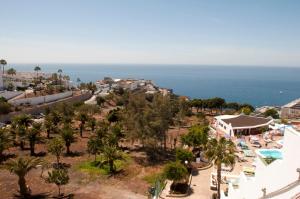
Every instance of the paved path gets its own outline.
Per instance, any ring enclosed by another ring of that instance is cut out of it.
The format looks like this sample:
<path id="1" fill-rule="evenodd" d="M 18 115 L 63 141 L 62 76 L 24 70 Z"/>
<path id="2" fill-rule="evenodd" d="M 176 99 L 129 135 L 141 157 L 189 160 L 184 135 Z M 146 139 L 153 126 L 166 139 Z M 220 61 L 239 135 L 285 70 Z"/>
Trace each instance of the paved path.
<path id="1" fill-rule="evenodd" d="M 192 192 L 189 196 L 183 197 L 180 198 L 189 199 L 210 199 L 213 192 L 213 191 L 210 190 L 210 175 L 212 171 L 212 167 L 206 170 L 198 171 L 198 173 L 192 177 L 191 187 L 192 191 Z M 169 199 L 175 199 L 175 197 L 167 197 L 170 187 L 171 182 L 169 180 L 168 182 L 165 189 L 163 191 L 161 195 L 162 198 Z"/>

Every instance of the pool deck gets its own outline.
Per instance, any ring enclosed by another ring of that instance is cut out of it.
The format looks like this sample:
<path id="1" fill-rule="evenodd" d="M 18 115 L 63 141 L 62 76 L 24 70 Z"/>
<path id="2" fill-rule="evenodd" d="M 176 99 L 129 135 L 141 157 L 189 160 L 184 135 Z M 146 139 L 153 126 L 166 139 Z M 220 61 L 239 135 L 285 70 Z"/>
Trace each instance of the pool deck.
<path id="1" fill-rule="evenodd" d="M 193 175 L 191 183 L 191 188 L 192 192 L 189 196 L 181 197 L 179 198 L 192 199 L 210 199 L 213 192 L 210 188 L 211 173 L 216 173 L 217 171 L 214 166 L 208 169 L 200 171 L 194 175 Z M 244 138 L 245 142 L 251 151 L 255 152 L 257 150 L 271 149 L 278 150 L 274 147 L 278 147 L 277 141 L 282 139 L 282 136 L 272 136 L 273 140 L 269 143 L 265 143 L 265 142 L 260 134 L 258 137 L 262 147 L 260 148 L 253 147 L 250 141 L 250 136 L 245 136 Z M 244 167 L 252 167 L 256 157 L 245 157 L 243 162 L 236 161 L 233 170 L 229 172 L 227 170 L 226 172 L 222 171 L 222 175 L 234 175 L 238 176 L 242 172 Z M 179 197 L 172 197 L 168 196 L 170 188 L 171 182 L 172 181 L 168 181 L 166 187 L 161 194 L 161 198 L 166 199 L 174 199 Z M 228 184 L 221 184 L 221 189 L 226 190 Z M 238 140 L 236 137 L 231 140 L 237 145 Z M 239 150 L 238 154 L 243 155 L 243 151 Z M 217 136 L 222 136 L 222 134 L 217 131 Z"/>

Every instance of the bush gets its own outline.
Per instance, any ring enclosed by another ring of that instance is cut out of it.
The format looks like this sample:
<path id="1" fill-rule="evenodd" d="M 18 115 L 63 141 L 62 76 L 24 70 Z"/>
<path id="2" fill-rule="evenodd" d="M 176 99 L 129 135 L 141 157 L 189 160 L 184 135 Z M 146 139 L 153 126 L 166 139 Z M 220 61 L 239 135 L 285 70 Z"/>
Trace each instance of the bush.
<path id="1" fill-rule="evenodd" d="M 264 116 L 267 117 L 271 116 L 273 119 L 279 119 L 279 115 L 277 111 L 278 110 L 272 109 L 268 109 L 268 110 L 264 112 Z"/>
<path id="2" fill-rule="evenodd" d="M 105 99 L 103 97 L 99 96 L 97 96 L 96 99 L 97 105 L 102 106 L 105 101 Z"/>
<path id="3" fill-rule="evenodd" d="M 11 112 L 11 104 L 10 104 L 6 102 L 2 102 L 1 100 L 0 105 L 0 114 L 9 114 L 7 113 Z"/>
<path id="4" fill-rule="evenodd" d="M 184 163 L 186 161 L 190 162 L 193 161 L 193 153 L 185 149 L 176 149 L 176 160 L 181 161 L 179 162 Z"/>
<path id="5" fill-rule="evenodd" d="M 187 169 L 184 165 L 177 161 L 176 162 L 172 162 L 166 165 L 164 169 L 164 174 L 167 179 L 172 180 L 176 182 L 176 181 L 180 181 L 186 178 L 188 174 L 188 170 Z"/>

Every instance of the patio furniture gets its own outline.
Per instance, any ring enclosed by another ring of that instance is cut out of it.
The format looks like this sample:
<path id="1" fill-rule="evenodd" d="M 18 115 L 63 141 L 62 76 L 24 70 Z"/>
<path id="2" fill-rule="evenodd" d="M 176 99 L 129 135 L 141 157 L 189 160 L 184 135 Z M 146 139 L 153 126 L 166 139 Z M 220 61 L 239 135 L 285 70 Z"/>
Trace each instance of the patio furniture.
<path id="1" fill-rule="evenodd" d="M 256 141 L 252 143 L 252 146 L 257 148 L 261 148 L 263 146 L 257 141 Z"/>
<path id="2" fill-rule="evenodd" d="M 243 171 L 245 174 L 246 175 L 251 175 L 251 176 L 255 175 L 255 168 L 253 167 L 245 167 L 247 166 L 243 167 Z"/>
<path id="3" fill-rule="evenodd" d="M 251 150 L 243 150 L 243 152 L 246 158 L 247 157 L 256 157 L 255 153 Z"/>

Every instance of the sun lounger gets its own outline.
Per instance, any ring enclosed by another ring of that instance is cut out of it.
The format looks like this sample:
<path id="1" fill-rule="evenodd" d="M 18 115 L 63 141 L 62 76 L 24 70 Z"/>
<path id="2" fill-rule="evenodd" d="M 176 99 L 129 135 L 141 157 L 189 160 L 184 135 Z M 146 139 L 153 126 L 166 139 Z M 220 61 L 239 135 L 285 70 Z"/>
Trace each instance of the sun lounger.
<path id="1" fill-rule="evenodd" d="M 247 175 L 255 175 L 255 168 L 253 167 L 243 167 L 243 172 Z"/>
<path id="2" fill-rule="evenodd" d="M 252 143 L 252 146 L 257 148 L 261 148 L 262 146 L 259 142 L 255 141 Z"/>
<path id="3" fill-rule="evenodd" d="M 230 172 L 234 169 L 230 166 L 227 166 L 224 164 L 221 165 L 221 170 L 224 171 Z"/>
<path id="4" fill-rule="evenodd" d="M 246 158 L 247 157 L 256 157 L 255 153 L 251 150 L 243 150 L 243 152 Z"/>
<path id="5" fill-rule="evenodd" d="M 256 142 L 260 141 L 258 140 L 260 139 L 256 136 L 250 136 L 250 141 L 251 143 Z"/>
<path id="6" fill-rule="evenodd" d="M 272 141 L 272 140 L 268 138 L 269 139 L 265 139 L 263 140 L 267 143 L 271 143 Z"/>

